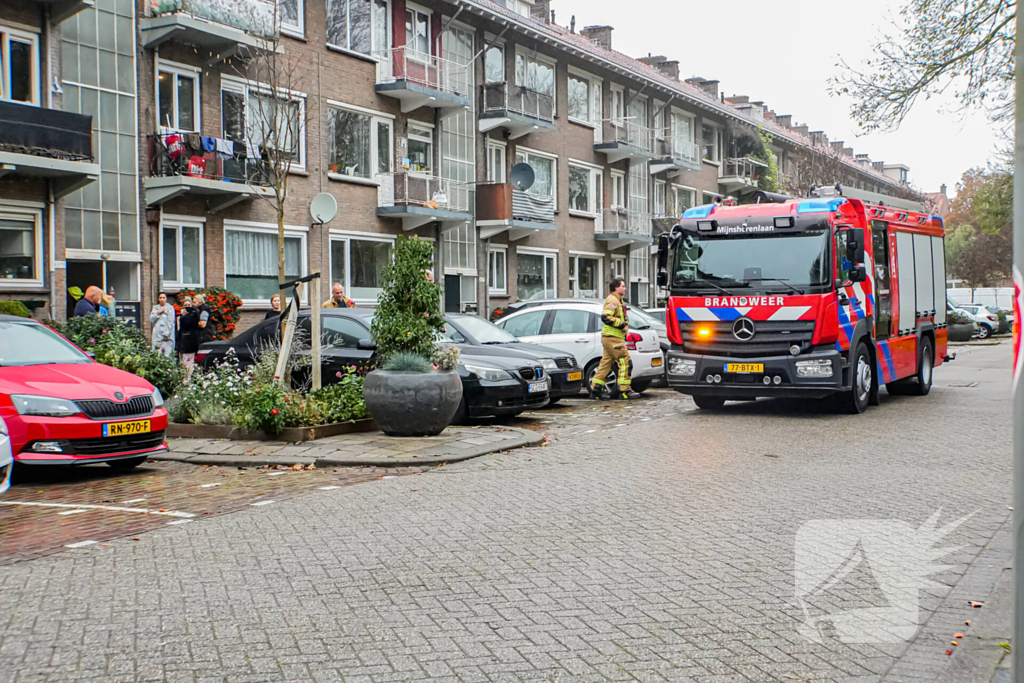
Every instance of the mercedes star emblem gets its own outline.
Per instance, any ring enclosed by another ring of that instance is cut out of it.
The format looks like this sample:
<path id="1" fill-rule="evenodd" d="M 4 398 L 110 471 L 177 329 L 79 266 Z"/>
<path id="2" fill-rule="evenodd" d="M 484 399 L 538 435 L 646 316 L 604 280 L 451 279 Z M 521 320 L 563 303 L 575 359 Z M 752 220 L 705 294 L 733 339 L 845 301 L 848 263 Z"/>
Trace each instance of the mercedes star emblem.
<path id="1" fill-rule="evenodd" d="M 734 337 L 740 341 L 748 341 L 754 337 L 755 331 L 755 327 L 753 321 L 746 317 L 742 317 L 735 321 L 732 329 Z"/>

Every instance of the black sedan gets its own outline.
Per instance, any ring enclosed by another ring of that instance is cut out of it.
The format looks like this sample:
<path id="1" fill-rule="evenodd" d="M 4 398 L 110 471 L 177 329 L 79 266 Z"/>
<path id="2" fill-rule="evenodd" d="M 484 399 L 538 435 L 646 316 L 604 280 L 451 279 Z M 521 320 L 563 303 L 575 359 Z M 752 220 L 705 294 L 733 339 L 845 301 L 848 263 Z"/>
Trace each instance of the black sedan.
<path id="1" fill-rule="evenodd" d="M 463 345 L 464 353 L 482 356 L 518 357 L 533 363 L 539 363 L 545 370 L 549 380 L 551 403 L 556 402 L 562 398 L 578 396 L 583 383 L 582 371 L 574 357 L 555 348 L 531 343 L 525 343 L 496 325 L 478 317 L 458 314 L 448 314 L 446 318 L 446 335 L 457 343 Z"/>
<path id="2" fill-rule="evenodd" d="M 481 347 L 458 345 L 460 352 L 460 362 L 458 370 L 463 386 L 463 398 L 453 422 L 459 424 L 471 417 L 498 416 L 515 416 L 529 409 L 542 407 L 549 403 L 549 384 L 546 371 L 539 363 L 520 357 L 501 356 L 492 354 L 474 355 Z"/>

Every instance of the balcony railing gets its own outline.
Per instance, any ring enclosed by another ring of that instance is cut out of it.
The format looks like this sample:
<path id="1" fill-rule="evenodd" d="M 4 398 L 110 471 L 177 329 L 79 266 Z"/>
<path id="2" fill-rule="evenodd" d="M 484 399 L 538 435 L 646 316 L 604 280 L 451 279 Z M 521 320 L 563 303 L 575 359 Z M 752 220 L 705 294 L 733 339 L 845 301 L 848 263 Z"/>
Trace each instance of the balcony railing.
<path id="1" fill-rule="evenodd" d="M 266 36 L 276 34 L 274 2 L 265 0 L 148 0 L 151 16 L 181 13 L 190 15 L 223 25 L 233 27 L 260 36 Z"/>
<path id="2" fill-rule="evenodd" d="M 638 237 L 650 237 L 652 233 L 652 214 L 647 212 L 634 211 L 621 207 L 613 207 L 603 210 L 601 218 L 601 223 L 597 232 L 607 234 L 630 235 Z"/>
<path id="3" fill-rule="evenodd" d="M 700 165 L 700 146 L 686 137 L 669 135 L 668 130 L 656 137 L 656 152 L 659 157 L 680 160 L 696 165 Z"/>
<path id="4" fill-rule="evenodd" d="M 401 47 L 378 52 L 374 56 L 378 58 L 377 84 L 388 84 L 404 81 L 429 89 L 463 98 L 470 97 L 469 73 L 467 67 L 452 61 L 425 54 L 405 47 Z"/>
<path id="5" fill-rule="evenodd" d="M 70 161 L 93 161 L 92 141 L 92 120 L 90 116 L 11 102 L 0 102 L 0 151 Z"/>
<path id="6" fill-rule="evenodd" d="M 739 178 L 744 179 L 752 183 L 756 183 L 760 176 L 767 168 L 767 164 L 759 160 L 748 157 L 741 158 L 732 158 L 726 159 L 723 165 L 721 175 L 722 178 Z"/>
<path id="7" fill-rule="evenodd" d="M 651 128 L 641 125 L 629 118 L 617 118 L 602 120 L 604 143 L 618 143 L 628 145 L 653 154 L 653 132 Z"/>
<path id="8" fill-rule="evenodd" d="M 506 82 L 486 84 L 482 86 L 482 113 L 511 112 L 550 123 L 554 121 L 554 100 L 552 96 Z"/>
<path id="9" fill-rule="evenodd" d="M 468 183 L 417 173 L 401 171 L 385 174 L 379 174 L 375 177 L 379 183 L 379 194 L 378 207 L 415 207 L 460 213 L 470 213 L 472 186 Z"/>
<path id="10" fill-rule="evenodd" d="M 149 177 L 172 177 L 177 176 L 261 186 L 270 186 L 269 167 L 266 161 L 256 158 L 249 158 L 245 144 L 236 142 L 231 144 L 231 154 L 219 150 L 208 151 L 200 135 L 174 132 L 147 136 L 149 148 Z"/>

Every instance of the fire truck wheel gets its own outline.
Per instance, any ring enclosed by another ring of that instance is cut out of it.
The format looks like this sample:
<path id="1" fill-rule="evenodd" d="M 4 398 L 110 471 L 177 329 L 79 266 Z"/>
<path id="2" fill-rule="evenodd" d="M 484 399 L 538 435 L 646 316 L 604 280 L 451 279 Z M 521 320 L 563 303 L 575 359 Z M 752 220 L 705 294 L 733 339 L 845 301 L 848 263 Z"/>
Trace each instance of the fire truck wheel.
<path id="1" fill-rule="evenodd" d="M 695 403 L 700 409 L 707 410 L 715 410 L 723 407 L 725 400 L 719 397 L 703 395 L 705 396 L 697 395 L 693 397 Z"/>
<path id="2" fill-rule="evenodd" d="M 934 353 L 932 347 L 931 339 L 924 338 L 919 351 L 918 368 L 916 376 L 916 383 L 910 385 L 909 390 L 913 395 L 924 396 L 929 393 L 932 385 L 932 380 L 934 361 Z"/>
<path id="3" fill-rule="evenodd" d="M 859 342 L 850 368 L 853 375 L 851 392 L 839 394 L 840 405 L 844 411 L 850 414 L 859 414 L 864 412 L 868 406 L 874 380 L 874 375 L 868 349 L 864 342 Z"/>

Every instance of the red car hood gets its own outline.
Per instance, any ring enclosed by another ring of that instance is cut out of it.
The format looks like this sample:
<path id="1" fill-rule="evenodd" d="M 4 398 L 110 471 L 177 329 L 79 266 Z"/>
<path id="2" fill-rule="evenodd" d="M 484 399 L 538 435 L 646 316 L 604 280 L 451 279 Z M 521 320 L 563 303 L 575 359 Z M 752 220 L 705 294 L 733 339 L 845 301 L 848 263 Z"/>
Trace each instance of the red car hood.
<path id="1" fill-rule="evenodd" d="M 115 401 L 114 392 L 121 392 L 125 398 L 152 393 L 155 389 L 150 383 L 136 375 L 95 362 L 86 363 L 43 365 L 0 368 L 0 394 L 25 394 L 47 396 L 72 400 L 107 398 Z"/>

